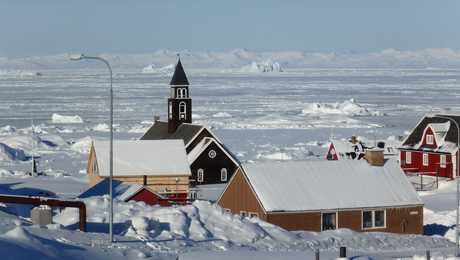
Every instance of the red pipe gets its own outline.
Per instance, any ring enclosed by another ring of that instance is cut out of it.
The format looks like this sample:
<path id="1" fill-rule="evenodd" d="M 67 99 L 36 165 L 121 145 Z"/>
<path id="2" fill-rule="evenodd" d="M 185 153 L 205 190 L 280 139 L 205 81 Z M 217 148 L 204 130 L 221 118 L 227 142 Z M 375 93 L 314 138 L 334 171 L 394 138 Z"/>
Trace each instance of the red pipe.
<path id="1" fill-rule="evenodd" d="M 84 202 L 78 201 L 69 201 L 54 199 L 35 197 L 18 196 L 4 195 L 0 195 L 0 202 L 6 203 L 23 204 L 27 204 L 35 206 L 44 205 L 55 207 L 71 207 L 79 209 L 79 229 L 84 232 L 86 231 L 86 207 Z"/>

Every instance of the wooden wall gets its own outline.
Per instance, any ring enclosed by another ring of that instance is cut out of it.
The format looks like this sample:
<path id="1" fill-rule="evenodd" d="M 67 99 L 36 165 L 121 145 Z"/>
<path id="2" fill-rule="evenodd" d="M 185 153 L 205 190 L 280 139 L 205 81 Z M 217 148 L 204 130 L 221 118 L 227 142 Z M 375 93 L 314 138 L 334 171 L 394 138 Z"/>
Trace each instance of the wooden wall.
<path id="1" fill-rule="evenodd" d="M 231 185 L 228 185 L 225 191 L 222 196 L 217 203 L 223 208 L 228 209 L 235 214 L 239 214 L 243 210 L 247 212 L 254 212 L 258 214 L 260 219 L 266 220 L 266 216 L 262 207 L 259 203 L 255 195 L 248 184 L 246 179 L 242 173 L 241 174 L 241 169 L 238 169 L 235 174 L 236 174 L 232 180 Z"/>

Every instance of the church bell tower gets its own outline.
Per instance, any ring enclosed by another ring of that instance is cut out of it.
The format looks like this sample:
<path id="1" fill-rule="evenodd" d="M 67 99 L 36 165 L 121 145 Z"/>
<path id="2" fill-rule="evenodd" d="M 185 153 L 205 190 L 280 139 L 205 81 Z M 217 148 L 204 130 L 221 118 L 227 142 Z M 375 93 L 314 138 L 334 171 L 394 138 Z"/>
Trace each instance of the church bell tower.
<path id="1" fill-rule="evenodd" d="M 170 83 L 170 96 L 168 99 L 168 133 L 174 133 L 180 124 L 185 123 L 192 123 L 192 101 L 189 94 L 189 83 L 179 57 L 172 79 Z"/>

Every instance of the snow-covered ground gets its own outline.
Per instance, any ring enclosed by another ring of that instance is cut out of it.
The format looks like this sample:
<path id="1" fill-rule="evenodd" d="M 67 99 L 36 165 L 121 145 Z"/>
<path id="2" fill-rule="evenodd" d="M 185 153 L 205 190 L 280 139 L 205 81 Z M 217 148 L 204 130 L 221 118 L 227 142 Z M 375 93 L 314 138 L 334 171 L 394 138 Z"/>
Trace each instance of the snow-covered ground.
<path id="1" fill-rule="evenodd" d="M 408 59 L 408 64 L 397 69 L 375 68 L 300 67 L 310 58 L 310 64 L 326 64 L 328 60 L 348 64 L 372 64 L 370 56 L 336 55 L 304 55 L 301 60 L 298 53 L 272 55 L 235 51 L 224 54 L 191 54 L 182 58 L 191 83 L 194 121 L 210 126 L 223 142 L 244 162 L 268 160 L 323 160 L 330 136 L 340 139 L 355 135 L 372 140 L 398 139 L 409 131 L 426 112 L 459 112 L 460 70 L 449 68 L 460 60 L 456 51 L 427 50 L 416 53 L 389 51 L 373 55 L 385 64 Z M 87 198 L 90 233 L 76 231 L 75 212 L 68 209 L 55 213 L 55 224 L 41 229 L 28 223 L 28 208 L 7 206 L 19 217 L 7 215 L 0 226 L 0 252 L 12 248 L 27 248 L 17 254 L 33 254 L 43 258 L 97 258 L 130 259 L 137 258 L 174 259 L 179 254 L 207 251 L 232 252 L 238 255 L 248 251 L 267 259 L 266 252 L 288 251 L 311 257 L 316 247 L 327 257 L 337 256 L 337 246 L 346 245 L 354 254 L 374 256 L 376 260 L 383 257 L 423 255 L 428 248 L 438 257 L 452 254 L 455 217 L 455 182 L 442 182 L 438 191 L 420 192 L 426 204 L 425 214 L 426 236 L 403 236 L 379 233 L 359 234 L 346 230 L 319 233 L 307 232 L 287 232 L 256 219 L 245 219 L 227 214 L 215 206 L 201 201 L 189 206 L 165 209 L 140 204 L 116 202 L 116 239 L 124 241 L 111 246 L 105 242 L 107 217 L 104 211 L 105 198 Z M 86 169 L 87 154 L 92 139 L 108 139 L 108 83 L 106 71 L 88 63 L 85 67 L 56 69 L 65 62 L 60 57 L 0 60 L 0 65 L 10 64 L 1 71 L 40 71 L 42 76 L 27 76 L 11 73 L 0 75 L 0 191 L 5 193 L 73 198 L 87 188 Z M 135 55 L 115 58 L 115 139 L 138 139 L 149 127 L 155 115 L 166 118 L 169 76 L 159 70 L 174 62 L 175 54 L 164 52 L 138 60 Z M 254 61 L 263 62 L 269 58 L 283 65 L 283 73 L 241 73 L 238 69 Z M 199 58 L 209 63 L 236 60 L 231 66 L 205 70 Z M 29 177 L 31 155 L 39 156 L 38 168 L 44 175 Z M 148 71 L 142 74 L 142 69 L 156 57 L 165 57 Z M 38 59 L 47 66 L 38 68 L 28 64 Z M 187 65 L 187 57 L 198 65 L 199 71 Z M 432 64 L 427 68 L 412 64 Z M 33 136 L 31 129 L 31 120 L 35 124 Z M 437 54 L 447 59 L 434 59 Z M 20 256 L 11 254 L 12 259 Z"/>

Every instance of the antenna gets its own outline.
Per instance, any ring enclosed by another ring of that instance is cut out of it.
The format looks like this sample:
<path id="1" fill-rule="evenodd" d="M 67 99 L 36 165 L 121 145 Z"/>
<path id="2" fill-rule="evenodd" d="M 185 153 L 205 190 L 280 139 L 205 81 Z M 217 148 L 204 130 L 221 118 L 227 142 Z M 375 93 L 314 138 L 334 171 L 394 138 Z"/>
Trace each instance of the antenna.
<path id="1" fill-rule="evenodd" d="M 31 158 L 32 163 L 31 167 L 31 175 L 34 176 L 35 174 L 35 159 L 34 155 L 35 151 L 35 139 L 34 126 L 34 122 L 32 118 L 31 120 L 31 127 L 32 145 Z"/>

